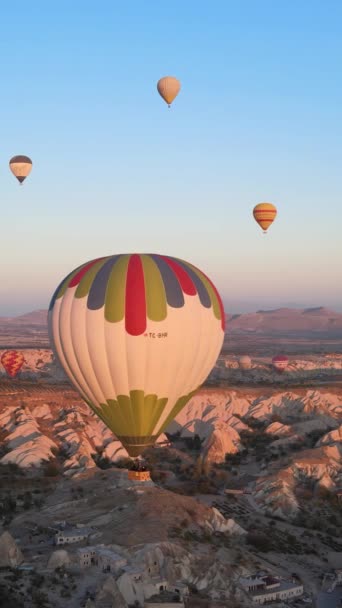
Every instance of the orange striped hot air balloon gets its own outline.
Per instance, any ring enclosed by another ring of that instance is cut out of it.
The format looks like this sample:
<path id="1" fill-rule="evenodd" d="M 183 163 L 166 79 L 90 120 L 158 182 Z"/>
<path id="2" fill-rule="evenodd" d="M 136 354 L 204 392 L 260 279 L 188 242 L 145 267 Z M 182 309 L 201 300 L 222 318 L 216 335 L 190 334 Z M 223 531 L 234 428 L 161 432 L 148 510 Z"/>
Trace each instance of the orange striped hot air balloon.
<path id="1" fill-rule="evenodd" d="M 22 353 L 18 351 L 12 350 L 8 350 L 3 353 L 1 357 L 1 362 L 8 376 L 12 378 L 16 377 L 23 365 L 24 361 L 24 357 Z"/>
<path id="2" fill-rule="evenodd" d="M 254 218 L 263 230 L 264 234 L 266 234 L 268 228 L 273 222 L 276 217 L 277 213 L 277 209 L 273 204 L 264 202 L 259 204 L 255 206 L 253 210 L 253 214 Z"/>
<path id="3" fill-rule="evenodd" d="M 9 166 L 12 173 L 17 179 L 21 185 L 23 182 L 30 173 L 32 168 L 32 160 L 28 156 L 22 155 L 18 155 L 11 158 L 9 162 Z"/>
<path id="4" fill-rule="evenodd" d="M 160 79 L 157 84 L 157 89 L 160 95 L 168 105 L 169 107 L 179 93 L 181 86 L 180 82 L 174 77 L 168 76 Z"/>

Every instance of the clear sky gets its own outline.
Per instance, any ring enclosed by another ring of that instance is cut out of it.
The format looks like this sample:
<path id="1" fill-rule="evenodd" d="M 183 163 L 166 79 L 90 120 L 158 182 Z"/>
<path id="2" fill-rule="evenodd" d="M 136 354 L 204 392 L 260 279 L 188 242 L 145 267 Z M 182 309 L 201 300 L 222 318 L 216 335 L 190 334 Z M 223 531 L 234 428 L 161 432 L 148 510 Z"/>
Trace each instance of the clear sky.
<path id="1" fill-rule="evenodd" d="M 73 268 L 94 257 L 123 252 L 157 252 L 182 257 L 200 267 L 214 280 L 225 302 L 227 312 L 284 305 L 312 306 L 323 305 L 342 311 L 342 129 L 341 38 L 342 4 L 341 0 L 143 0 L 57 0 L 18 1 L 0 6 L 0 204 L 1 208 L 0 271 L 0 315 L 13 315 L 47 306 L 57 284 Z M 268 200 L 278 206 L 278 217 L 265 237 L 251 216 L 255 203 Z M 156 92 L 156 81 L 165 74 L 179 77 L 183 88 L 170 110 Z M 28 154 L 33 160 L 33 171 L 21 188 L 9 171 L 8 159 L 15 154 Z"/>

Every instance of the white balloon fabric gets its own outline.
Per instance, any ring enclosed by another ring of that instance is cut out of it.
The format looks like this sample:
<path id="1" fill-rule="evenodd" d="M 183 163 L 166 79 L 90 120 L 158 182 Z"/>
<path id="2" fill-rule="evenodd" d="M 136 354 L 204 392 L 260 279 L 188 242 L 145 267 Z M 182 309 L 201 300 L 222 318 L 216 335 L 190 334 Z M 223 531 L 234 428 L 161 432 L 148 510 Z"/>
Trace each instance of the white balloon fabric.
<path id="1" fill-rule="evenodd" d="M 88 404 L 113 432 L 132 456 L 137 456 L 148 446 L 153 444 L 206 378 L 215 364 L 223 343 L 225 316 L 220 296 L 211 281 L 199 269 L 184 261 L 166 256 L 151 254 L 122 254 L 94 260 L 76 269 L 63 280 L 53 296 L 49 311 L 49 333 L 58 359 L 74 385 Z"/>

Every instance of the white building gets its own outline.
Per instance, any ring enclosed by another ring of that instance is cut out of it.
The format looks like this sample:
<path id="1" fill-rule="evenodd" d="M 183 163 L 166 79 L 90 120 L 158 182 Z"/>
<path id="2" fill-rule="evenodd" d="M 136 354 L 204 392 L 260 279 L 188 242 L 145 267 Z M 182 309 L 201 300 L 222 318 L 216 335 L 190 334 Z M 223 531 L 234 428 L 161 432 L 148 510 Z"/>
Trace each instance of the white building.
<path id="1" fill-rule="evenodd" d="M 240 585 L 249 595 L 254 603 L 259 604 L 263 604 L 267 602 L 290 599 L 301 596 L 303 593 L 303 585 L 296 582 L 295 583 L 281 580 L 277 578 L 269 576 L 265 576 L 261 577 L 240 578 Z"/>
<path id="2" fill-rule="evenodd" d="M 70 544 L 80 542 L 84 540 L 87 540 L 89 536 L 93 531 L 89 529 L 85 528 L 72 528 L 67 530 L 59 531 L 55 536 L 55 544 L 58 545 Z"/>

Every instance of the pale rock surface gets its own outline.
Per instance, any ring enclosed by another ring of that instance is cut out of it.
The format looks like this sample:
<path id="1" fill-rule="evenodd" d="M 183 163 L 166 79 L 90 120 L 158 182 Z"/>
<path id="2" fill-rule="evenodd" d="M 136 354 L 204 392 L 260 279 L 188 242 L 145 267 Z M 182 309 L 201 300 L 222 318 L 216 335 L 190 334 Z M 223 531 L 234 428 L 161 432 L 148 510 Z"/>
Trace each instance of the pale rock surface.
<path id="1" fill-rule="evenodd" d="M 66 550 L 62 549 L 58 549 L 52 553 L 48 561 L 47 568 L 50 569 L 54 570 L 57 568 L 63 567 L 64 566 L 68 566 L 71 562 L 69 554 Z"/>
<path id="2" fill-rule="evenodd" d="M 96 608 L 100 607 L 108 602 L 113 604 L 111 604 L 113 608 L 129 608 L 125 599 L 119 588 L 118 582 L 116 582 L 112 576 L 108 576 L 105 581 L 96 595 L 95 602 Z"/>
<path id="3" fill-rule="evenodd" d="M 31 414 L 33 418 L 40 419 L 51 419 L 52 415 L 50 407 L 48 404 L 44 404 L 33 407 Z"/>
<path id="4" fill-rule="evenodd" d="M 220 463 L 225 461 L 225 454 L 233 454 L 238 452 L 240 447 L 239 434 L 235 429 L 224 424 L 217 422 L 213 431 L 207 437 L 202 448 L 203 460 L 210 463 Z"/>
<path id="5" fill-rule="evenodd" d="M 285 435 L 285 436 L 290 434 L 291 432 L 291 426 L 283 424 L 280 422 L 273 422 L 267 427 L 266 432 L 270 434 L 281 436 Z"/>
<path id="6" fill-rule="evenodd" d="M 118 440 L 114 440 L 108 443 L 102 453 L 102 456 L 109 459 L 112 462 L 117 462 L 124 458 L 128 458 L 128 454 L 126 450 Z"/>
<path id="7" fill-rule="evenodd" d="M 144 592 L 143 583 L 134 581 L 126 572 L 117 579 L 117 586 L 121 595 L 124 599 L 127 605 L 134 605 L 135 600 L 136 602 L 137 600 L 142 607 L 144 603 Z"/>
<path id="8" fill-rule="evenodd" d="M 212 519 L 206 522 L 208 528 L 215 532 L 228 533 L 232 535 L 238 535 L 240 536 L 248 533 L 232 519 L 226 519 L 214 506 L 212 509 L 213 514 Z"/>
<path id="9" fill-rule="evenodd" d="M 20 550 L 12 537 L 9 532 L 5 531 L 0 537 L 0 567 L 10 567 L 15 568 L 23 562 L 23 556 Z"/>
<path id="10" fill-rule="evenodd" d="M 338 445 L 342 445 L 342 425 L 336 429 L 330 432 L 325 435 L 318 441 L 317 446 L 328 445 L 332 445 L 336 444 Z"/>

